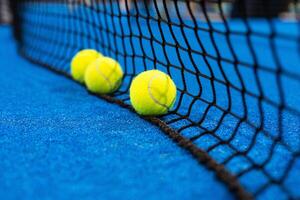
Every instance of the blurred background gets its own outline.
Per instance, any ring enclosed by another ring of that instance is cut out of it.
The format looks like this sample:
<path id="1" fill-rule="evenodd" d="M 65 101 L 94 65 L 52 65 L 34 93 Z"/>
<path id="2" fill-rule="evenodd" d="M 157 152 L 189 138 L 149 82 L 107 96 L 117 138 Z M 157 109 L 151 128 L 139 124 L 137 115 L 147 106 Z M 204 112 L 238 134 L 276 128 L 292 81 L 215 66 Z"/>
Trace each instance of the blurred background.
<path id="1" fill-rule="evenodd" d="M 299 0 L 264 0 L 266 1 L 258 0 L 227 0 L 218 2 L 217 0 L 193 0 L 195 1 L 188 1 L 189 9 L 184 1 L 175 2 L 179 6 L 181 10 L 185 10 L 185 15 L 180 16 L 183 17 L 192 18 L 191 14 L 196 18 L 205 20 L 206 17 L 212 20 L 220 20 L 224 17 L 229 17 L 233 18 L 240 17 L 271 17 L 269 18 L 279 17 L 284 20 L 295 20 L 299 18 L 300 12 L 300 5 Z M 162 18 L 166 18 L 166 12 L 170 15 L 176 13 L 175 3 L 172 0 L 159 0 L 155 1 L 149 0 L 140 0 L 136 1 L 128 0 L 111 0 L 119 3 L 121 11 L 125 13 L 136 13 L 137 9 L 141 13 L 155 14 Z M 51 2 L 57 2 L 68 3 L 70 11 L 71 11 L 79 5 L 84 5 L 92 7 L 92 6 L 97 4 L 101 5 L 103 1 L 97 0 L 57 0 Z M 1 17 L 1 21 L 7 23 L 11 22 L 12 18 L 10 11 L 10 6 L 14 2 L 7 0 L 0 0 Z M 204 13 L 209 14 L 205 17 Z"/>

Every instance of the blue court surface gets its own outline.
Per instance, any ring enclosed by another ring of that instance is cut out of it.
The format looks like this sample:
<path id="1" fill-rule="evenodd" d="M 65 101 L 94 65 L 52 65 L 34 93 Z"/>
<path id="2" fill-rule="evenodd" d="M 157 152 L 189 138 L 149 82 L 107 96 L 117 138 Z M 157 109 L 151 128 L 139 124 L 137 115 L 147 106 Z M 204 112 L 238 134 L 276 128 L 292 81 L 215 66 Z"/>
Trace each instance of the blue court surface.
<path id="1" fill-rule="evenodd" d="M 178 88 L 178 99 L 172 112 L 161 119 L 217 162 L 237 178 L 243 189 L 259 199 L 275 199 L 300 198 L 300 192 L 296 185 L 300 185 L 300 67 L 299 44 L 294 42 L 300 35 L 298 25 L 293 22 L 250 20 L 246 23 L 239 20 L 233 20 L 226 24 L 217 22 L 209 24 L 197 21 L 198 31 L 190 28 L 195 22 L 188 20 L 182 22 L 174 20 L 169 24 L 143 18 L 130 18 L 120 15 L 114 6 L 107 10 L 97 10 L 110 15 L 100 15 L 94 10 L 79 6 L 70 12 L 65 5 L 24 5 L 22 15 L 23 42 L 21 50 L 24 56 L 44 66 L 50 66 L 56 70 L 68 74 L 70 60 L 77 51 L 84 48 L 92 48 L 118 60 L 125 70 L 126 76 L 119 92 L 113 97 L 130 104 L 127 91 L 129 83 L 135 75 L 147 69 L 157 68 L 170 74 Z M 0 57 L 2 62 L 0 66 L 0 121 L 0 167 L 5 173 L 0 174 L 0 196 L 8 198 L 24 197 L 28 199 L 38 199 L 42 197 L 62 198 L 113 199 L 119 198 L 124 199 L 235 199 L 234 194 L 223 181 L 217 178 L 215 171 L 197 161 L 190 152 L 181 148 L 157 127 L 130 111 L 115 104 L 109 103 L 88 93 L 84 88 L 71 80 L 29 62 L 18 54 L 16 43 L 7 25 L 0 28 Z M 235 33 L 228 36 L 225 32 Z M 83 15 L 87 18 L 78 20 Z M 184 23 L 184 27 L 177 24 Z"/>
<path id="2" fill-rule="evenodd" d="M 217 180 L 213 172 L 198 164 L 190 155 L 175 144 L 156 127 L 141 119 L 136 115 L 116 105 L 105 102 L 88 94 L 84 88 L 67 79 L 53 74 L 29 63 L 18 55 L 11 34 L 10 27 L 0 27 L 0 56 L 2 61 L 0 79 L 1 88 L 0 93 L 0 141 L 1 145 L 0 156 L 0 167 L 2 172 L 0 176 L 0 193 L 1 199 L 18 199 L 63 198 L 114 199 L 122 195 L 122 199 L 159 199 L 190 199 L 194 198 L 207 199 L 232 199 L 233 197 L 224 185 Z M 211 193 L 212 187 L 215 193 Z"/>

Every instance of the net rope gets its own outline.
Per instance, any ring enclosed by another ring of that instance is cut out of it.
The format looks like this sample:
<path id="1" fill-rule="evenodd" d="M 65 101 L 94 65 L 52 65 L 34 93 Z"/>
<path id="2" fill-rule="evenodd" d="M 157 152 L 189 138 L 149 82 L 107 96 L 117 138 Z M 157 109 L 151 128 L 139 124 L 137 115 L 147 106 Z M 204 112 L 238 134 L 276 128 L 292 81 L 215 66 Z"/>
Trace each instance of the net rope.
<path id="1" fill-rule="evenodd" d="M 128 92 L 132 79 L 140 72 L 151 69 L 158 69 L 169 74 L 176 83 L 178 95 L 174 108 L 167 114 L 159 118 L 147 118 L 158 125 L 183 147 L 188 150 L 201 162 L 217 173 L 219 178 L 233 190 L 240 199 L 251 198 L 266 199 L 275 194 L 282 199 L 300 199 L 300 106 L 300 40 L 299 5 L 297 1 L 286 1 L 276 0 L 272 1 L 246 0 L 228 1 L 216 0 L 170 0 L 166 1 L 152 0 L 131 1 L 101 0 L 46 1 L 22 0 L 15 5 L 15 33 L 22 55 L 34 62 L 68 76 L 70 72 L 70 61 L 76 52 L 85 48 L 92 48 L 119 61 L 124 70 L 125 76 L 121 88 L 112 96 L 102 96 L 108 100 L 116 102 L 127 108 L 130 104 Z"/>

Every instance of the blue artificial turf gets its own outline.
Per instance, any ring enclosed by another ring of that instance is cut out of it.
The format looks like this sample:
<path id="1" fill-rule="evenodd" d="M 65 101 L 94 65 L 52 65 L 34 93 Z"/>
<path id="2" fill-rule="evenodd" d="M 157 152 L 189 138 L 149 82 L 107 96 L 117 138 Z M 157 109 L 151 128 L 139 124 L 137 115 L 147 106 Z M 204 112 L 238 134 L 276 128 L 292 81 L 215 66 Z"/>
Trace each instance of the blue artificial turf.
<path id="1" fill-rule="evenodd" d="M 208 170 L 199 164 L 187 153 L 171 141 L 156 127 L 146 122 L 127 110 L 106 102 L 88 94 L 85 89 L 71 81 L 33 65 L 21 58 L 16 52 L 15 43 L 11 35 L 10 27 L 1 26 L 0 31 L 0 86 L 0 199 L 48 199 L 52 198 L 71 199 L 203 199 L 233 199 L 232 195 L 223 184 L 216 180 L 214 173 Z"/>

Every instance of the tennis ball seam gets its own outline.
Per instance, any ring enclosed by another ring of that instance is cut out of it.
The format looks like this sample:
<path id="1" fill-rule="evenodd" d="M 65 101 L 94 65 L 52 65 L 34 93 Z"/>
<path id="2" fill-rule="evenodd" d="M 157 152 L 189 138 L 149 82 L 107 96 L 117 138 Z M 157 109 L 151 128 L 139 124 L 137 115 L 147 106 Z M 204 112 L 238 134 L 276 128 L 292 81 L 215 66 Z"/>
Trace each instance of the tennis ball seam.
<path id="1" fill-rule="evenodd" d="M 114 89 L 111 82 L 110 81 L 108 77 L 103 74 L 99 68 L 99 66 L 96 66 L 96 70 L 100 76 L 101 76 L 105 79 L 109 86 L 110 90 L 113 90 Z"/>
<path id="2" fill-rule="evenodd" d="M 115 85 L 112 89 L 113 91 L 114 89 L 114 91 L 120 87 L 122 83 L 123 77 L 119 77 L 121 78 L 118 78 Z"/>
<path id="3" fill-rule="evenodd" d="M 164 108 L 168 111 L 169 111 L 169 110 L 173 105 L 176 98 L 176 95 L 171 102 L 170 106 L 167 105 L 160 102 L 158 102 L 160 101 L 156 99 L 152 93 L 151 88 L 152 81 L 158 76 L 160 75 L 157 75 L 159 74 L 155 75 L 152 77 L 151 78 L 148 84 L 148 85 L 147 89 L 150 97 L 154 102 L 155 103 Z M 166 76 L 165 77 L 168 81 L 168 77 Z"/>

